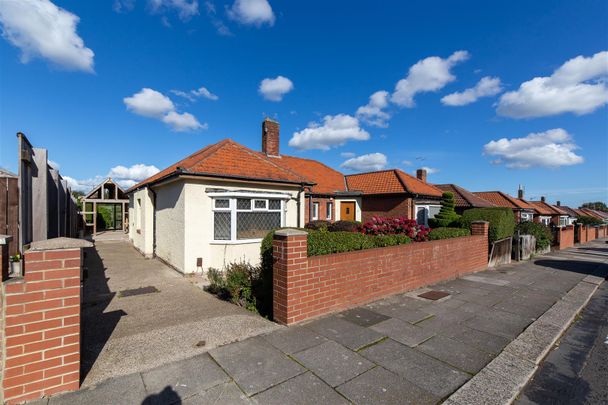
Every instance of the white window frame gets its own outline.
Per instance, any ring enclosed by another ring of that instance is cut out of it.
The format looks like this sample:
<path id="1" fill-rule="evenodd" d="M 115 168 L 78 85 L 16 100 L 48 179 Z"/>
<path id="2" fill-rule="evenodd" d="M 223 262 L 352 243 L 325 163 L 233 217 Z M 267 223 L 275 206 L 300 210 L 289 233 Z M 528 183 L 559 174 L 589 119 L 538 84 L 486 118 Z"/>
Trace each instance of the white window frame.
<path id="1" fill-rule="evenodd" d="M 318 220 L 319 218 L 319 202 L 313 202 L 312 213 L 312 220 Z"/>
<path id="2" fill-rule="evenodd" d="M 429 226 L 428 225 L 428 220 L 435 217 L 430 217 L 430 208 L 432 207 L 436 207 L 441 208 L 441 204 L 415 204 L 415 215 L 414 220 L 418 221 L 418 213 L 420 208 L 424 209 L 425 215 L 425 223 L 421 225 Z"/>
<path id="3" fill-rule="evenodd" d="M 543 225 L 549 226 L 551 222 L 551 217 L 549 216 L 540 216 L 539 219 L 540 223 L 545 224 Z"/>
<path id="4" fill-rule="evenodd" d="M 326 201 L 326 220 L 332 220 L 333 214 L 333 203 L 332 201 L 328 201 L 327 203 Z"/>
<path id="5" fill-rule="evenodd" d="M 237 212 L 281 212 L 281 227 L 285 227 L 286 217 L 287 202 L 290 198 L 290 195 L 280 194 L 268 194 L 237 192 L 215 192 L 208 195 L 212 198 L 212 214 L 211 218 L 212 230 L 212 239 L 210 243 L 215 244 L 238 244 L 257 243 L 261 242 L 263 238 L 245 239 L 237 239 Z M 230 239 L 222 240 L 215 240 L 214 217 L 216 212 L 231 212 Z M 237 199 L 251 199 L 252 203 L 250 209 L 237 209 Z M 216 208 L 215 200 L 229 199 L 229 208 Z M 268 200 L 280 200 L 281 204 L 279 210 L 270 209 Z M 255 200 L 266 200 L 266 209 L 255 208 Z"/>
<path id="6" fill-rule="evenodd" d="M 136 225 L 135 227 L 137 231 L 141 231 L 142 221 L 142 199 L 137 197 L 135 207 L 136 205 Z"/>
<path id="7" fill-rule="evenodd" d="M 561 226 L 565 226 L 569 225 L 568 216 L 560 216 L 559 219 L 559 225 Z"/>
<path id="8" fill-rule="evenodd" d="M 533 221 L 533 215 L 532 213 L 522 212 L 520 216 L 521 220 L 521 222 L 529 222 Z"/>

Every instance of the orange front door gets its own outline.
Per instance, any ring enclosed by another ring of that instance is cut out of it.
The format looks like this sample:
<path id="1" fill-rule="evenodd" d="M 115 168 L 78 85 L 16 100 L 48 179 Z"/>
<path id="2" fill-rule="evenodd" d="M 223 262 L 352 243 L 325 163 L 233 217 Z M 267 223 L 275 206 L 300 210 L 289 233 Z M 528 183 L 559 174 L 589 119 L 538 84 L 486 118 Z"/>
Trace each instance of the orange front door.
<path id="1" fill-rule="evenodd" d="M 340 207 L 340 213 L 341 211 L 340 218 L 342 220 L 351 221 L 355 221 L 355 202 L 341 202 Z"/>

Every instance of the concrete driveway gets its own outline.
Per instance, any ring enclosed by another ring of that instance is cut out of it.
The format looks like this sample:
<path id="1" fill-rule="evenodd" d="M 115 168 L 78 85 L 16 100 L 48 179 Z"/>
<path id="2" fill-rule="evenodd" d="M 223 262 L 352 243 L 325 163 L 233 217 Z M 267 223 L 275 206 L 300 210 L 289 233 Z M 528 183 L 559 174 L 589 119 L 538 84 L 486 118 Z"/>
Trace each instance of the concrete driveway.
<path id="1" fill-rule="evenodd" d="M 83 299 L 83 318 L 82 373 L 84 386 L 89 386 L 109 378 L 148 370 L 173 361 L 189 358 L 221 345 L 278 329 L 278 325 L 235 305 L 222 301 L 198 288 L 192 282 L 159 261 L 142 257 L 127 241 L 97 241 L 96 247 L 87 249 L 85 262 L 86 270 Z"/>

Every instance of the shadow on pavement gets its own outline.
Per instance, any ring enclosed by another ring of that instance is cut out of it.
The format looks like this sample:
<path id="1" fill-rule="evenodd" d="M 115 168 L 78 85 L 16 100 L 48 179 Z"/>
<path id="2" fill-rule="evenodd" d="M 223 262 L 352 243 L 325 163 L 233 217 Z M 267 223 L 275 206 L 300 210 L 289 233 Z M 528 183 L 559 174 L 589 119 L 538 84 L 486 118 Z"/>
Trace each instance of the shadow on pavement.
<path id="1" fill-rule="evenodd" d="M 171 386 L 166 386 L 160 393 L 156 394 L 151 394 L 145 398 L 141 405 L 181 405 L 182 403 L 181 397 L 179 395 Z"/>
<path id="2" fill-rule="evenodd" d="M 81 371 L 81 383 L 85 379 L 122 316 L 127 315 L 124 311 L 120 310 L 105 313 L 104 311 L 116 294 L 110 291 L 105 274 L 106 269 L 95 247 L 85 249 L 85 267 L 83 287 L 82 318 L 82 348 Z"/>
<path id="3" fill-rule="evenodd" d="M 563 260 L 542 259 L 534 261 L 535 265 L 582 274 L 592 275 L 601 277 L 605 277 L 608 272 L 608 264 L 595 261 L 571 260 Z"/>

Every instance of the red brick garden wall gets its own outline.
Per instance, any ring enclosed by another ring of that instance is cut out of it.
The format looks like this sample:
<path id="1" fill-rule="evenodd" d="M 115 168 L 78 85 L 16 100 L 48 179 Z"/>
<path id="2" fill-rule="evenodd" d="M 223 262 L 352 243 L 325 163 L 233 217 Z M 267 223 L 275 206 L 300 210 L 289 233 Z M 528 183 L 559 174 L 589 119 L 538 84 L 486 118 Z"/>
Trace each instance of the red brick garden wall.
<path id="1" fill-rule="evenodd" d="M 569 225 L 558 228 L 558 245 L 560 250 L 568 248 L 574 246 L 574 225 Z"/>
<path id="2" fill-rule="evenodd" d="M 70 249 L 25 252 L 24 263 L 24 277 L 14 278 L 4 281 L 2 287 L 3 308 L 2 313 L 5 338 L 2 352 L 4 357 L 4 367 L 2 379 L 2 386 L 5 402 L 16 403 L 60 392 L 78 389 L 80 378 L 80 358 L 81 248 Z"/>
<path id="3" fill-rule="evenodd" d="M 488 223 L 473 223 L 473 236 L 434 241 L 321 256 L 307 257 L 307 235 L 295 230 L 278 231 L 273 242 L 274 268 L 273 293 L 275 321 L 288 325 L 318 316 L 369 302 L 393 294 L 415 289 L 434 283 L 485 269 L 488 263 Z"/>

